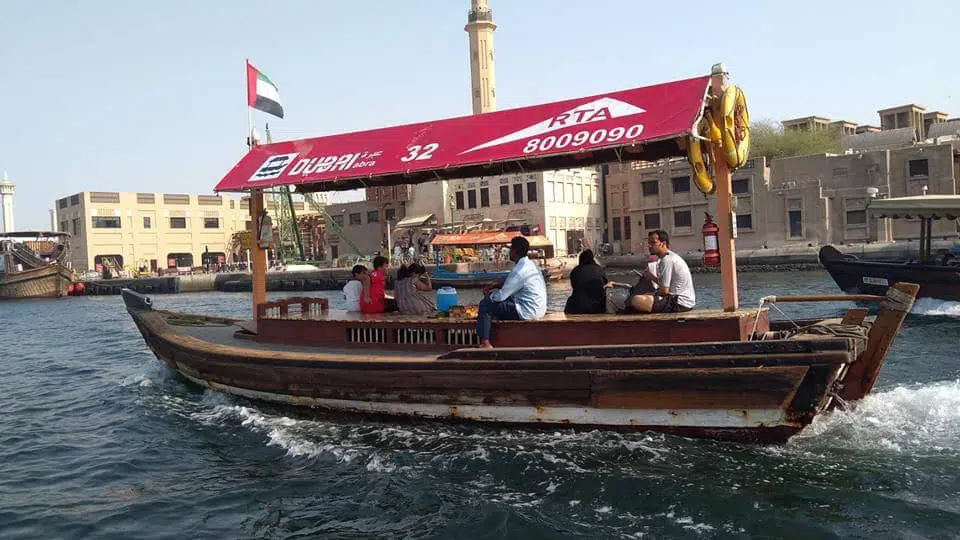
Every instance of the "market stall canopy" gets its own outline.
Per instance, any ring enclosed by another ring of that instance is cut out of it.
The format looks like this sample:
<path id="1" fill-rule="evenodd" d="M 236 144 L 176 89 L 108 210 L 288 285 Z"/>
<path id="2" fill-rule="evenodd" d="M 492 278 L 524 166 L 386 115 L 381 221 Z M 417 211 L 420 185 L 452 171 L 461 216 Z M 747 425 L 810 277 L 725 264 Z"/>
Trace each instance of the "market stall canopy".
<path id="1" fill-rule="evenodd" d="M 395 230 L 398 229 L 422 227 L 433 221 L 434 222 L 436 221 L 435 214 L 426 214 L 428 215 L 423 215 L 404 218 L 403 220 L 398 221 L 394 227 Z"/>
<path id="2" fill-rule="evenodd" d="M 872 200 L 868 207 L 869 214 L 875 218 L 924 219 L 955 219 L 960 218 L 960 195 L 926 195 Z"/>
<path id="3" fill-rule="evenodd" d="M 439 234 L 435 236 L 431 242 L 431 245 L 440 246 L 461 246 L 484 245 L 505 245 L 510 243 L 511 239 L 517 236 L 521 236 L 521 233 L 517 231 L 503 232 L 505 231 L 486 231 L 458 234 Z"/>
<path id="4" fill-rule="evenodd" d="M 532 249 L 542 248 L 549 247 L 553 245 L 549 238 L 545 236 L 539 235 L 534 235 L 532 236 L 527 236 L 525 237 L 528 241 Z"/>
<path id="5" fill-rule="evenodd" d="M 701 77 L 515 109 L 337 135 L 273 143 L 253 148 L 214 188 L 219 192 L 232 192 L 294 184 L 298 192 L 331 191 L 533 171 L 572 168 L 626 160 L 651 160 L 685 155 L 679 140 L 690 132 L 703 111 L 710 77 Z"/>

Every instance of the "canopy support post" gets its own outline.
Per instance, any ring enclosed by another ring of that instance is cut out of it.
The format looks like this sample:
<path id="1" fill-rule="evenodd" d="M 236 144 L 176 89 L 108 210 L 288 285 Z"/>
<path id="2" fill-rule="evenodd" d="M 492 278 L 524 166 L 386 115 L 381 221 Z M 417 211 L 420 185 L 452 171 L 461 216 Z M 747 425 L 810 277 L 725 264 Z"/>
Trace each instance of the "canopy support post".
<path id="1" fill-rule="evenodd" d="M 734 216 L 732 206 L 732 178 L 721 143 L 711 144 L 714 177 L 716 185 L 717 207 L 717 223 L 719 227 L 718 245 L 720 257 L 722 300 L 723 310 L 729 312 L 738 310 L 738 291 L 736 263 L 735 241 L 733 236 L 734 226 Z M 721 99 L 728 84 L 727 73 L 722 63 L 712 66 L 710 91 L 712 112 L 715 118 L 722 118 Z"/>
<path id="2" fill-rule="evenodd" d="M 261 215 L 264 210 L 264 201 L 262 189 L 251 190 L 249 207 L 252 227 L 250 249 L 252 276 L 252 308 L 253 318 L 259 332 L 258 305 L 265 303 L 266 289 L 266 252 L 260 245 L 260 225 Z"/>

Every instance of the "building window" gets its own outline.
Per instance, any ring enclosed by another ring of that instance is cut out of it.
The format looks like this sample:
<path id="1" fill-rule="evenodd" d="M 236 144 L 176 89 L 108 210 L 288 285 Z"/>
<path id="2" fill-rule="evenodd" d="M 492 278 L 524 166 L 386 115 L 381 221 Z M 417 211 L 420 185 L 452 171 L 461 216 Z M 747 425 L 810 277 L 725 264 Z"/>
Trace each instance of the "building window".
<path id="1" fill-rule="evenodd" d="M 790 238 L 803 238 L 802 206 L 802 201 L 799 199 L 789 199 L 787 202 L 788 233 Z"/>
<path id="2" fill-rule="evenodd" d="M 509 185 L 501 185 L 499 189 L 500 191 L 500 205 L 505 206 L 510 204 L 509 189 Z"/>
<path id="3" fill-rule="evenodd" d="M 476 190 L 472 189 L 467 192 L 467 207 L 471 209 L 477 208 L 477 194 Z"/>
<path id="4" fill-rule="evenodd" d="M 214 217 L 212 218 L 206 217 L 208 218 L 204 218 L 204 229 L 220 229 L 219 222 L 219 218 Z"/>
<path id="5" fill-rule="evenodd" d="M 246 220 L 244 230 L 248 231 L 252 231 L 253 227 L 252 222 L 251 220 Z M 342 224 L 342 216 L 336 216 L 341 218 L 340 220 L 340 224 Z"/>
<path id="6" fill-rule="evenodd" d="M 183 267 L 193 267 L 193 255 L 190 253 L 167 253 L 167 264 L 168 268 Z"/>
<path id="7" fill-rule="evenodd" d="M 866 216 L 866 210 L 851 210 L 845 212 L 846 224 L 848 226 L 859 226 L 866 225 L 867 221 Z"/>
<path id="8" fill-rule="evenodd" d="M 748 194 L 751 192 L 750 187 L 750 179 L 736 179 L 732 181 L 732 194 Z"/>
<path id="9" fill-rule="evenodd" d="M 143 228 L 146 229 L 151 229 L 152 227 L 152 218 L 149 216 L 143 216 Z"/>
<path id="10" fill-rule="evenodd" d="M 72 229 L 71 233 L 74 237 L 75 236 L 79 235 L 80 225 L 80 218 L 73 218 L 72 223 Z"/>
<path id="11" fill-rule="evenodd" d="M 66 209 L 68 206 L 68 200 L 67 198 L 63 198 L 58 201 L 58 207 L 61 209 Z M 62 231 L 65 232 L 67 231 Z"/>
<path id="12" fill-rule="evenodd" d="M 455 204 L 457 210 L 461 210 L 465 209 L 465 196 L 463 191 L 457 191 L 455 195 Z"/>
<path id="13" fill-rule="evenodd" d="M 736 224 L 738 229 L 743 229 L 747 230 L 752 229 L 752 214 L 738 214 L 736 217 Z"/>
<path id="14" fill-rule="evenodd" d="M 566 183 L 565 196 L 564 200 L 568 203 L 574 203 L 573 188 L 573 183 Z"/>
<path id="15" fill-rule="evenodd" d="M 688 176 L 672 177 L 671 180 L 673 193 L 686 193 L 690 192 L 690 177 Z"/>
<path id="16" fill-rule="evenodd" d="M 598 188 L 595 184 L 590 186 L 591 190 L 591 203 L 593 204 L 597 204 L 599 203 L 598 196 Z"/>
<path id="17" fill-rule="evenodd" d="M 379 223 L 379 210 L 373 210 L 367 212 L 367 223 Z"/>
<path id="18" fill-rule="evenodd" d="M 623 236 L 624 240 L 630 240 L 632 235 L 631 232 L 632 227 L 631 222 L 629 217 L 625 217 L 623 220 Z"/>
<path id="19" fill-rule="evenodd" d="M 350 213 L 348 216 L 348 221 L 349 225 L 362 225 L 362 219 L 361 213 Z"/>
<path id="20" fill-rule="evenodd" d="M 928 177 L 928 159 L 914 159 L 908 161 L 908 175 L 910 178 L 921 177 Z"/>
<path id="21" fill-rule="evenodd" d="M 642 182 L 642 196 L 655 196 L 659 194 L 659 186 L 657 180 L 651 180 Z"/>
<path id="22" fill-rule="evenodd" d="M 485 187 L 480 189 L 480 206 L 483 208 L 489 207 L 490 205 L 489 188 Z"/>
<path id="23" fill-rule="evenodd" d="M 93 216 L 92 219 L 92 227 L 96 229 L 99 228 L 121 228 L 121 221 L 120 217 L 106 216 Z"/>
<path id="24" fill-rule="evenodd" d="M 690 210 L 684 210 L 680 211 L 674 211 L 674 228 L 690 228 L 692 225 L 692 218 Z"/>
<path id="25" fill-rule="evenodd" d="M 550 181 L 545 182 L 545 202 L 553 202 L 554 198 L 554 182 Z"/>
<path id="26" fill-rule="evenodd" d="M 515 204 L 523 204 L 523 184 L 518 183 L 513 185 L 513 196 Z"/>
<path id="27" fill-rule="evenodd" d="M 564 202 L 563 183 L 557 182 L 555 185 L 555 191 L 554 202 Z"/>
<path id="28" fill-rule="evenodd" d="M 614 217 L 612 220 L 612 235 L 613 241 L 621 241 L 621 217 Z"/>
<path id="29" fill-rule="evenodd" d="M 79 194 L 77 194 L 70 197 L 70 206 L 75 206 L 79 204 L 80 203 L 80 199 Z"/>
<path id="30" fill-rule="evenodd" d="M 538 196 L 537 183 L 535 182 L 527 182 L 527 202 L 538 202 Z"/>
<path id="31" fill-rule="evenodd" d="M 170 217 L 169 220 L 169 228 L 174 229 L 186 229 L 186 217 Z"/>
<path id="32" fill-rule="evenodd" d="M 646 231 L 654 230 L 660 228 L 660 216 L 658 212 L 653 213 L 648 213 L 644 214 L 643 222 L 644 220 L 643 226 Z"/>
<path id="33" fill-rule="evenodd" d="M 386 221 L 396 221 L 396 209 L 394 208 L 388 208 L 384 210 L 384 216 Z"/>
<path id="34" fill-rule="evenodd" d="M 344 217 L 341 213 L 340 215 L 336 215 L 332 216 L 332 220 L 335 224 L 339 226 L 343 226 L 344 224 Z M 247 228 L 249 231 L 249 226 Z"/>

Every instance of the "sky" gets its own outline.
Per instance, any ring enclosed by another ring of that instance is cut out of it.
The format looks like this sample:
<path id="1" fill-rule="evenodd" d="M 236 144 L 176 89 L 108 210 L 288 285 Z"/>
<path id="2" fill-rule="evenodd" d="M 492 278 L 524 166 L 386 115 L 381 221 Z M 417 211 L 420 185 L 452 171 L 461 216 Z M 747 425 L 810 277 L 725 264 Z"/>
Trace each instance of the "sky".
<path id="1" fill-rule="evenodd" d="M 244 153 L 247 124 L 244 62 L 247 57 L 278 85 L 286 119 L 253 112 L 260 134 L 268 121 L 275 140 L 292 139 L 464 115 L 471 112 L 468 42 L 464 27 L 470 0 L 277 0 L 131 1 L 125 0 L 0 0 L 0 166 L 15 184 L 16 229 L 47 228 L 55 199 L 83 191 L 127 191 L 207 194 Z M 878 125 L 876 110 L 912 102 L 960 117 L 960 71 L 952 61 L 958 51 L 950 28 L 960 14 L 957 0 L 903 2 L 843 0 L 709 2 L 690 0 L 682 4 L 636 0 L 489 0 L 498 28 L 495 34 L 497 107 L 506 109 L 709 74 L 711 64 L 722 61 L 746 94 L 752 118 L 777 120 L 812 115 Z"/>

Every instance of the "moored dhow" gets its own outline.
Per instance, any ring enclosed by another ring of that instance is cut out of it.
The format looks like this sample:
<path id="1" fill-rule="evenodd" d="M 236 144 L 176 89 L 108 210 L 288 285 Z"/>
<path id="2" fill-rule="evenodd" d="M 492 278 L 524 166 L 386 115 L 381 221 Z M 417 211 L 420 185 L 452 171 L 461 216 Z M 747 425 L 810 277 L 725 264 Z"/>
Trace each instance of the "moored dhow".
<path id="1" fill-rule="evenodd" d="M 0 234 L 0 300 L 39 298 L 56 298 L 68 295 L 73 282 L 72 273 L 66 263 L 69 253 L 69 233 L 38 231 L 23 231 Z"/>

